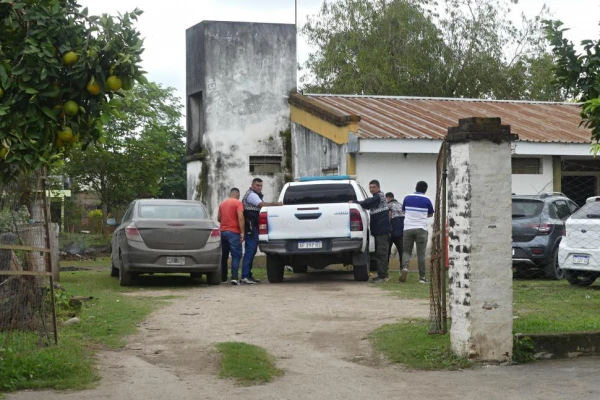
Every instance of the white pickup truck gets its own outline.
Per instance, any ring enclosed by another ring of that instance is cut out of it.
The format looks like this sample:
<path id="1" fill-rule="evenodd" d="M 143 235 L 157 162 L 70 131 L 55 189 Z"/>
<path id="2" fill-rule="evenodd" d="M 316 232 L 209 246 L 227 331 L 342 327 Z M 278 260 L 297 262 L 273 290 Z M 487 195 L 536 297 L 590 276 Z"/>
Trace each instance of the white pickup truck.
<path id="1" fill-rule="evenodd" d="M 347 176 L 334 176 L 330 177 L 313 177 L 301 178 L 299 182 L 286 183 L 278 199 L 284 206 L 262 208 L 259 217 L 259 249 L 267 255 L 267 271 L 269 282 L 278 283 L 283 280 L 284 266 L 290 265 L 296 273 L 306 272 L 308 266 L 315 269 L 322 269 L 332 264 L 353 265 L 354 277 L 356 281 L 368 281 L 374 242 L 369 232 L 369 214 L 359 205 L 348 201 L 361 201 L 367 198 L 365 190 L 354 180 Z"/>

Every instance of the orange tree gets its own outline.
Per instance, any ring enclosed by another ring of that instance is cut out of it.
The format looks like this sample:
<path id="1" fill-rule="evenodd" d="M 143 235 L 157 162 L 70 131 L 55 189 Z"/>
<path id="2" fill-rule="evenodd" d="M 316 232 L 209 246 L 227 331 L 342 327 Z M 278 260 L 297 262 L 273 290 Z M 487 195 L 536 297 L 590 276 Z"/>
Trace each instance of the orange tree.
<path id="1" fill-rule="evenodd" d="M 120 115 L 112 98 L 122 95 L 121 91 L 131 89 L 134 81 L 147 82 L 140 67 L 143 42 L 133 24 L 142 13 L 139 9 L 114 17 L 108 15 L 92 16 L 74 0 L 0 0 L 0 179 L 15 176 L 20 172 L 34 170 L 50 165 L 75 146 L 85 148 L 91 143 L 102 140 L 102 126 Z"/>
<path id="2" fill-rule="evenodd" d="M 554 72 L 556 85 L 566 91 L 570 97 L 583 103 L 581 113 L 582 120 L 581 125 L 590 129 L 594 156 L 600 151 L 600 39 L 581 41 L 582 52 L 578 52 L 573 43 L 563 36 L 567 30 L 561 21 L 544 21 L 547 38 L 551 45 L 555 60 Z"/>

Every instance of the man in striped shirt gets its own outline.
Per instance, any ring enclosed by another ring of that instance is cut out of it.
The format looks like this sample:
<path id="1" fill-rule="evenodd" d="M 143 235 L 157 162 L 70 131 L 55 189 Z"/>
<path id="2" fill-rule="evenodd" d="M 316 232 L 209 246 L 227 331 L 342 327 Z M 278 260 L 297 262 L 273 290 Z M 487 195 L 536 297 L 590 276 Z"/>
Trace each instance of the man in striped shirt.
<path id="1" fill-rule="evenodd" d="M 430 199 L 425 196 L 428 187 L 427 183 L 423 181 L 419 181 L 416 186 L 416 193 L 406 196 L 403 202 L 403 210 L 405 213 L 403 243 L 402 269 L 399 281 L 405 283 L 407 275 L 409 262 L 415 242 L 417 249 L 418 267 L 420 278 L 419 283 L 428 283 L 426 277 L 425 256 L 428 239 L 428 218 L 433 217 L 434 209 Z"/>

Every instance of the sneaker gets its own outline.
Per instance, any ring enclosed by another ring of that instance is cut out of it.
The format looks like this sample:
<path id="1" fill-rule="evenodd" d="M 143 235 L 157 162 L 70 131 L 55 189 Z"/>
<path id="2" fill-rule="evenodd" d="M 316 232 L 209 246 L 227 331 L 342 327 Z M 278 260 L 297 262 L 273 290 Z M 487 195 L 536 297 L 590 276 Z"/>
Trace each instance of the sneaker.
<path id="1" fill-rule="evenodd" d="M 257 283 L 252 280 L 248 278 L 242 278 L 241 283 L 242 284 L 248 284 L 253 285 Z"/>
<path id="2" fill-rule="evenodd" d="M 251 277 L 248 279 L 255 283 L 259 283 L 261 282 L 260 279 L 254 278 L 255 277 Z"/>
<path id="3" fill-rule="evenodd" d="M 388 281 L 388 279 L 387 277 L 383 277 L 377 276 L 371 280 L 371 283 L 383 283 Z"/>
<path id="4" fill-rule="evenodd" d="M 403 282 L 402 283 L 406 282 L 407 277 L 408 273 L 408 269 L 406 268 L 405 268 L 401 270 L 401 273 L 399 278 L 399 282 Z"/>
<path id="5" fill-rule="evenodd" d="M 419 283 L 421 283 L 425 284 L 429 283 L 429 280 L 425 278 L 420 278 Z"/>
<path id="6" fill-rule="evenodd" d="M 237 279 L 231 279 L 230 284 L 233 285 L 239 285 L 239 283 Z"/>

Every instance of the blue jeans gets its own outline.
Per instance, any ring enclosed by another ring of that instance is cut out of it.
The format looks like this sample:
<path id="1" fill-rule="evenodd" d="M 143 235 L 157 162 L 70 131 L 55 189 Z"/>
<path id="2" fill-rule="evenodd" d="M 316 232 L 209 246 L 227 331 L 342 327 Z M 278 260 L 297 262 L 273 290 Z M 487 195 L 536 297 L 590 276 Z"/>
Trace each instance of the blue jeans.
<path id="1" fill-rule="evenodd" d="M 251 233 L 246 235 L 245 242 L 245 251 L 243 259 L 242 272 L 242 279 L 252 277 L 252 264 L 258 248 L 258 241 L 259 235 L 257 229 L 252 229 Z"/>
<path id="2" fill-rule="evenodd" d="M 230 252 L 232 257 L 231 270 L 231 275 L 232 279 L 238 279 L 238 273 L 241 257 L 242 259 L 242 252 L 241 235 L 230 231 L 221 231 L 222 256 L 221 260 L 222 276 L 222 280 L 223 282 L 227 281 L 227 271 L 228 273 L 227 263 Z"/>

